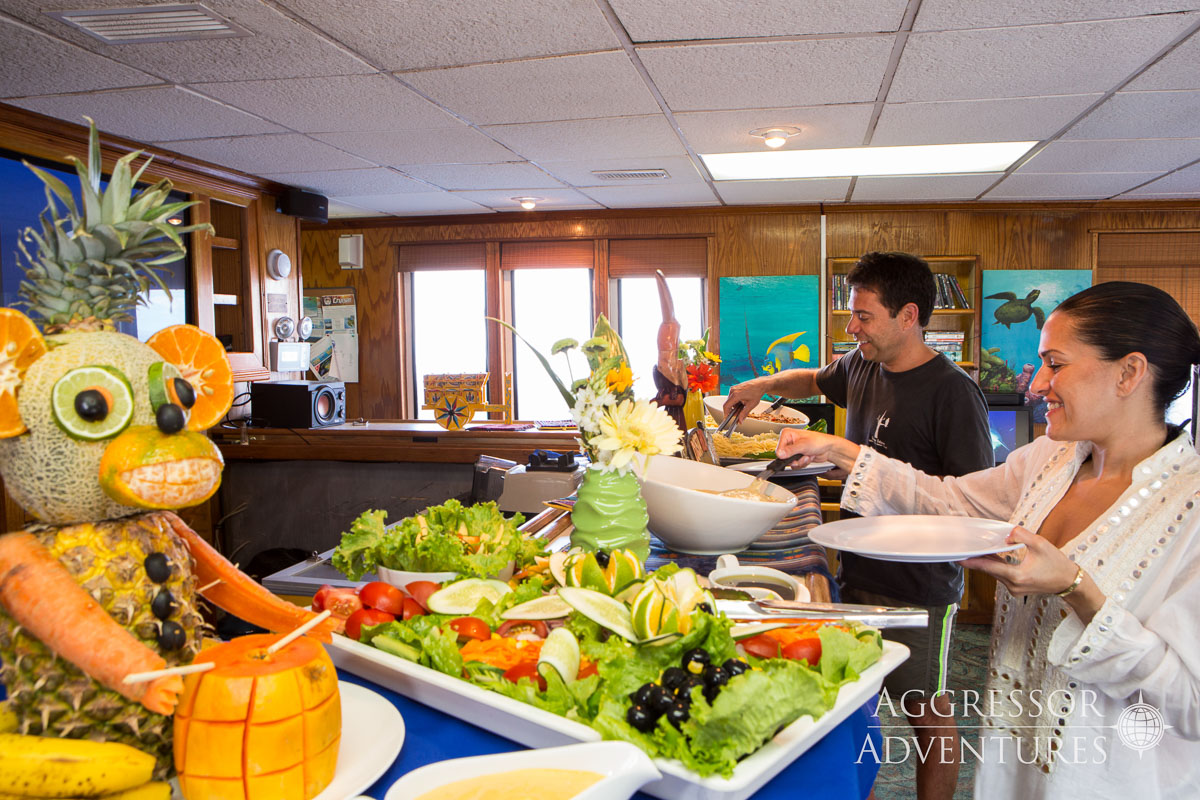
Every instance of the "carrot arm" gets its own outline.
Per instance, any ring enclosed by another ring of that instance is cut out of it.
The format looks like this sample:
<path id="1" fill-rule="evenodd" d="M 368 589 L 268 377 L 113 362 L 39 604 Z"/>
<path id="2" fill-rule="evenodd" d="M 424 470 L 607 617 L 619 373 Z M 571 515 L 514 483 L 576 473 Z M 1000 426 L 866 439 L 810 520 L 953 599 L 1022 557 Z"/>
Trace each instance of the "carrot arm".
<path id="1" fill-rule="evenodd" d="M 278 598 L 233 565 L 172 512 L 160 512 L 190 550 L 195 563 L 194 570 L 201 587 L 220 581 L 201 592 L 205 598 L 231 614 L 274 632 L 287 632 L 308 621 L 313 613 Z M 337 623 L 331 618 L 310 631 L 308 635 L 328 643 Z"/>
<path id="2" fill-rule="evenodd" d="M 177 676 L 168 676 L 146 683 L 127 685 L 121 681 L 126 674 L 163 669 L 167 663 L 118 624 L 71 576 L 58 560 L 29 533 L 23 531 L 0 535 L 0 604 L 20 625 L 54 652 L 103 685 L 157 713 L 172 714 L 183 680 Z"/>

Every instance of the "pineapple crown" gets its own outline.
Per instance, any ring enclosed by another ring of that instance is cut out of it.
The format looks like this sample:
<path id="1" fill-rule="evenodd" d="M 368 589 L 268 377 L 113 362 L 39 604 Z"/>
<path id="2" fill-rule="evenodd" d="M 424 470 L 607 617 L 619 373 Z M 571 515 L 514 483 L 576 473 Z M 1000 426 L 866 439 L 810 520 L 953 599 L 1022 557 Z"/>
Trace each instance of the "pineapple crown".
<path id="1" fill-rule="evenodd" d="M 102 167 L 98 133 L 94 120 L 87 118 L 90 128 L 87 162 L 70 155 L 81 183 L 82 214 L 68 185 L 54 175 L 25 162 L 44 184 L 48 207 L 40 214 L 41 232 L 31 227 L 24 230 L 17 244 L 28 265 L 19 287 L 20 303 L 40 317 L 47 331 L 68 327 L 112 328 L 114 322 L 132 319 L 131 312 L 137 303 L 147 303 L 144 294 L 154 284 L 171 295 L 156 268 L 179 260 L 187 253 L 181 237 L 188 232 L 213 229 L 207 224 L 178 227 L 166 221 L 196 202 L 165 202 L 173 186 L 166 178 L 134 194 L 134 187 L 153 157 L 148 157 L 134 174 L 130 165 L 143 151 L 130 152 L 116 161 L 108 186 L 101 190 Z M 60 213 L 59 200 L 65 207 L 65 213 Z"/>

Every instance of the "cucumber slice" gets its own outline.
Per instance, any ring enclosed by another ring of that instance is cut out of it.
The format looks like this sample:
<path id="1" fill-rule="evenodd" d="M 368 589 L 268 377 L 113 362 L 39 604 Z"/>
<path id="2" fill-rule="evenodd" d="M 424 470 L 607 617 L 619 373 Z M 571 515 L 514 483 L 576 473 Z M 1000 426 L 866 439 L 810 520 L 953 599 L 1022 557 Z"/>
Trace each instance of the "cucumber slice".
<path id="1" fill-rule="evenodd" d="M 573 682 L 577 677 L 581 654 L 577 639 L 566 627 L 560 627 L 551 632 L 542 645 L 537 666 L 538 671 L 544 678 L 546 669 L 554 669 L 566 684 Z"/>
<path id="2" fill-rule="evenodd" d="M 557 619 L 567 616 L 571 610 L 571 606 L 556 594 L 550 594 L 509 608 L 500 614 L 502 619 L 510 620 L 514 619 L 535 620 Z"/>
<path id="3" fill-rule="evenodd" d="M 507 583 L 492 579 L 469 578 L 449 585 L 431 594 L 427 601 L 427 607 L 432 613 L 462 615 L 473 613 L 480 601 L 485 599 L 493 603 L 512 590 Z"/>
<path id="4" fill-rule="evenodd" d="M 419 662 L 421 652 L 415 647 L 391 636 L 384 634 L 375 636 L 371 640 L 371 645 L 385 652 L 413 662 Z"/>
<path id="5" fill-rule="evenodd" d="M 574 609 L 589 619 L 632 642 L 636 642 L 640 639 L 634 631 L 629 610 L 623 603 L 602 593 L 588 589 L 563 587 L 559 591 L 559 596 Z"/>

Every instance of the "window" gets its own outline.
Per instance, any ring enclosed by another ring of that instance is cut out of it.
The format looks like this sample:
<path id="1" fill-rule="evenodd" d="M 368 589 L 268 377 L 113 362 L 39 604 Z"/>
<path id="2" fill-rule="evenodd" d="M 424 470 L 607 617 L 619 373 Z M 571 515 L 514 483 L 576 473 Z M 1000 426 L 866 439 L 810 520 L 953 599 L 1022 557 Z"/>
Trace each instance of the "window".
<path id="1" fill-rule="evenodd" d="M 651 372 L 658 359 L 657 338 L 662 319 L 661 307 L 656 279 L 647 277 L 617 278 L 617 311 L 618 329 L 627 350 L 635 378 L 635 395 L 639 398 L 651 399 L 658 393 Z M 704 305 L 703 278 L 681 276 L 666 278 L 673 302 L 675 319 L 680 323 L 680 341 L 700 338 L 704 332 L 703 313 Z"/>
<path id="2" fill-rule="evenodd" d="M 417 390 L 416 417 L 420 419 L 434 419 L 434 410 L 423 408 L 423 376 L 429 374 L 487 372 L 485 281 L 483 270 L 430 270 L 411 273 L 412 325 L 411 343 L 413 372 Z"/>
<path id="3" fill-rule="evenodd" d="M 574 338 L 581 343 L 590 335 L 594 317 L 591 310 L 591 270 L 577 268 L 521 270 L 512 272 L 512 324 L 530 344 L 549 359 L 551 366 L 566 386 L 589 373 L 586 362 L 576 350 L 568 366 L 567 355 L 549 356 L 553 344 L 563 338 Z M 527 420 L 559 420 L 569 418 L 570 412 L 562 396 L 534 354 L 523 343 L 515 346 L 514 395 L 516 418 Z"/>

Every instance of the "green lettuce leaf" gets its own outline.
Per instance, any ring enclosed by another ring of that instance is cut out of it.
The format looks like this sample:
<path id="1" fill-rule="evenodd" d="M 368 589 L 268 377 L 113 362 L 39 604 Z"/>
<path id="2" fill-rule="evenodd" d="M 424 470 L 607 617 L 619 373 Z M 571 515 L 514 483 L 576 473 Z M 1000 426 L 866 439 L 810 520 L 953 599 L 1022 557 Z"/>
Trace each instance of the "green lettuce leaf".
<path id="1" fill-rule="evenodd" d="M 387 515 L 387 510 L 368 510 L 353 521 L 349 533 L 343 532 L 340 544 L 334 551 L 331 562 L 334 568 L 352 580 L 357 581 L 366 573 L 374 570 L 378 563 L 378 549 L 386 534 L 384 525 Z"/>

